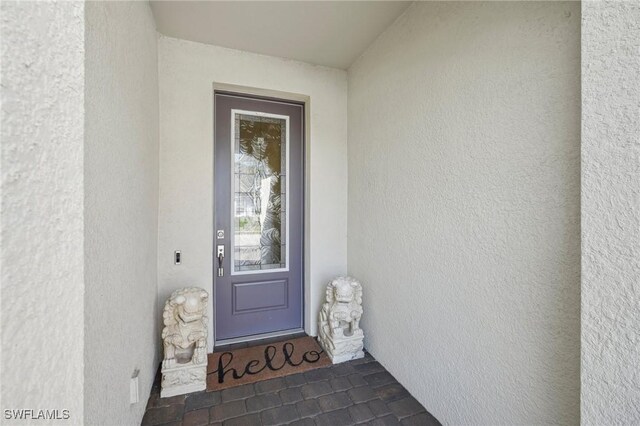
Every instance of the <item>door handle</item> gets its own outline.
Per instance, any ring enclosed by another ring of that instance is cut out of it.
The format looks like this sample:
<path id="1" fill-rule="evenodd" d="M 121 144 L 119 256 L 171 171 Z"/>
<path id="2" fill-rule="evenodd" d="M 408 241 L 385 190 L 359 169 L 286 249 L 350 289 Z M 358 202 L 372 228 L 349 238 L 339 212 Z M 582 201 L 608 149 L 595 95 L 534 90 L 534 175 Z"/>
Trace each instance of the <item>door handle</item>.
<path id="1" fill-rule="evenodd" d="M 218 245 L 217 248 L 218 269 L 218 276 L 220 277 L 224 276 L 223 259 L 224 261 L 224 245 Z"/>

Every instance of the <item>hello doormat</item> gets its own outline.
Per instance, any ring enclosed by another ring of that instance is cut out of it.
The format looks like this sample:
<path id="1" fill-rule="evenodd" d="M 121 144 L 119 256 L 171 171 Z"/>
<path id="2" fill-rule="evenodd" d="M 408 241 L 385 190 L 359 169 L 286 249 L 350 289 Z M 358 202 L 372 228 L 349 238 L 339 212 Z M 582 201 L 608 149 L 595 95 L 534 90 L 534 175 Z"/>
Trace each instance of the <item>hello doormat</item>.
<path id="1" fill-rule="evenodd" d="M 298 373 L 321 367 L 325 367 L 332 364 L 330 359 L 318 344 L 314 338 L 306 336 L 280 342 L 228 351 L 215 352 L 208 355 L 207 378 L 207 391 L 216 391 L 240 385 Z"/>

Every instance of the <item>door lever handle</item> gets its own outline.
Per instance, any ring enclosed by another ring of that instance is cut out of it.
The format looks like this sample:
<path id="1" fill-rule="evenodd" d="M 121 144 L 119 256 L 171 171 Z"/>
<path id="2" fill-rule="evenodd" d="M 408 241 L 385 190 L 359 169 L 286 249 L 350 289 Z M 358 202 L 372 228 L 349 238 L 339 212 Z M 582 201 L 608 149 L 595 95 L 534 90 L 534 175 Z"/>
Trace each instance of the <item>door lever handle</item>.
<path id="1" fill-rule="evenodd" d="M 218 245 L 217 248 L 218 268 L 218 276 L 220 277 L 224 276 L 223 259 L 224 261 L 224 245 Z"/>

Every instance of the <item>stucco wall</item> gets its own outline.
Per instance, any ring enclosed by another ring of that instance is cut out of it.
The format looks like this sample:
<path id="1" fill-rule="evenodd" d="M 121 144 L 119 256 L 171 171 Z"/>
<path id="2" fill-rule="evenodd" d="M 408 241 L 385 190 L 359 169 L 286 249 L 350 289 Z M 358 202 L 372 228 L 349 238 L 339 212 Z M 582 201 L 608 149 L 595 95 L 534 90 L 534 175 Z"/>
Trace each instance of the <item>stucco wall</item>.
<path id="1" fill-rule="evenodd" d="M 61 2 L 56 3 L 15 2 L 2 1 L 1 6 L 1 140 L 0 272 L 1 276 L 1 397 L 2 421 L 7 424 L 4 409 L 69 410 L 70 421 L 50 421 L 57 424 L 81 423 L 83 415 L 83 196 L 83 183 L 84 71 L 84 3 Z M 23 420 L 16 424 L 33 423 Z"/>
<path id="2" fill-rule="evenodd" d="M 85 418 L 87 424 L 140 424 L 157 366 L 159 350 L 157 295 L 157 238 L 159 133 L 158 120 L 157 35 L 153 18 L 148 2 L 86 2 L 86 67 L 85 210 Z M 134 405 L 129 402 L 130 375 L 139 368 L 140 402 Z"/>
<path id="3" fill-rule="evenodd" d="M 326 283 L 332 276 L 346 273 L 347 160 L 346 156 L 347 120 L 346 107 L 347 83 L 345 71 L 160 36 L 159 42 L 160 108 L 160 197 L 158 258 L 159 280 L 159 305 L 163 303 L 174 289 L 189 285 L 199 286 L 212 292 L 213 282 L 213 83 L 223 83 L 305 95 L 310 97 L 310 139 L 307 144 L 307 200 L 309 224 L 306 241 L 310 255 L 305 266 L 310 289 L 306 296 L 311 309 L 305 312 L 307 331 L 315 335 L 317 314 Z M 176 249 L 182 251 L 182 265 L 174 265 L 173 253 Z M 213 312 L 210 304 L 210 349 L 213 342 Z"/>
<path id="4" fill-rule="evenodd" d="M 638 374 L 640 355 L 640 311 L 637 303 L 640 290 L 640 50 L 640 4 L 636 2 L 621 2 L 587 1 L 582 3 L 582 279 L 582 366 L 581 411 L 583 424 L 640 424 L 640 378 Z"/>
<path id="5" fill-rule="evenodd" d="M 580 3 L 498 2 L 419 2 L 411 6 L 349 69 L 348 144 L 349 187 L 348 254 L 349 273 L 363 281 L 365 346 L 441 421 L 448 424 L 575 424 L 579 422 L 580 283 Z"/>

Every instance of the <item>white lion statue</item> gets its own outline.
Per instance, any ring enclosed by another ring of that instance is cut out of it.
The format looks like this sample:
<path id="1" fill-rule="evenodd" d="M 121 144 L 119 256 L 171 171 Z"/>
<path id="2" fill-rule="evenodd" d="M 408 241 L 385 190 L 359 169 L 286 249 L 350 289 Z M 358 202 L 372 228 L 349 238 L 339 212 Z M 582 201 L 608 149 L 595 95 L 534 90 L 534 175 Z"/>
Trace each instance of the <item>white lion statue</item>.
<path id="1" fill-rule="evenodd" d="M 206 354 L 207 324 L 206 307 L 208 294 L 205 290 L 195 287 L 191 287 L 175 290 L 166 302 L 163 313 L 164 327 L 162 334 L 164 349 L 164 354 L 163 368 L 170 368 L 176 364 L 184 364 L 190 362 L 194 364 L 201 364 L 206 363 Z"/>
<path id="2" fill-rule="evenodd" d="M 352 277 L 338 277 L 329 283 L 326 290 L 326 301 L 323 305 L 319 317 L 319 342 L 334 363 L 363 357 L 363 342 L 364 334 L 358 325 L 363 314 L 362 301 L 362 285 Z"/>

